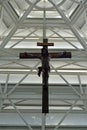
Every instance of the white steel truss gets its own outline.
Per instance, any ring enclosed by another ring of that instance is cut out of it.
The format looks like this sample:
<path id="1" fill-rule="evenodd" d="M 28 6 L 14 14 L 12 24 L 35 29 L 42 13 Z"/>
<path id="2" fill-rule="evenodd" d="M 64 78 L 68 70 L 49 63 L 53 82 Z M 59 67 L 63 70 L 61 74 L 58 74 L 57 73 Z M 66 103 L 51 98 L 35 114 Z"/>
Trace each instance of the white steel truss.
<path id="1" fill-rule="evenodd" d="M 0 129 L 22 129 L 31 129 L 29 130 L 38 129 L 43 130 L 48 129 L 57 130 L 68 129 L 70 130 L 74 128 L 78 130 L 83 129 L 83 130 L 87 129 L 87 67 L 87 29 L 86 25 L 87 21 L 87 0 L 80 1 L 74 0 L 38 0 L 0 0 L 0 62 Z M 54 47 L 49 47 L 49 52 L 71 51 L 72 58 L 64 59 L 65 58 L 54 59 L 50 59 L 50 65 L 51 69 L 49 77 L 49 106 L 50 112 L 46 115 L 41 113 L 42 99 L 42 77 L 37 76 L 38 71 L 38 67 L 41 63 L 40 59 L 20 59 L 18 55 L 22 52 L 31 52 L 40 53 L 41 48 L 37 46 L 37 42 L 42 42 L 43 38 L 43 27 L 45 27 L 45 37 L 47 37 L 49 41 L 54 43 Z M 45 9 L 45 14 L 43 13 Z"/>

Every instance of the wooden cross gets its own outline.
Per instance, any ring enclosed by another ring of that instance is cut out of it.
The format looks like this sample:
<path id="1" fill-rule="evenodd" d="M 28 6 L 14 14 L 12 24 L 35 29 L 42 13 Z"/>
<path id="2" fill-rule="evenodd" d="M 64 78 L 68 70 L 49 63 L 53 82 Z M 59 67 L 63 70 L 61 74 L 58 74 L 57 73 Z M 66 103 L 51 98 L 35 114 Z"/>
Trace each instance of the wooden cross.
<path id="1" fill-rule="evenodd" d="M 38 76 L 40 76 L 42 71 L 42 113 L 49 113 L 49 98 L 48 85 L 49 73 L 50 71 L 49 58 L 71 58 L 71 52 L 65 52 L 67 51 L 55 53 L 49 53 L 48 50 L 48 46 L 52 46 L 55 44 L 51 43 L 48 43 L 48 39 L 43 39 L 43 43 L 37 43 L 37 46 L 43 46 L 41 50 L 41 53 L 31 53 L 23 52 L 25 53 L 20 53 L 20 56 L 18 57 L 26 59 L 24 58 L 37 58 L 41 59 L 41 61 L 42 65 L 39 67 L 38 68 Z"/>
<path id="2" fill-rule="evenodd" d="M 43 66 L 39 67 L 39 72 L 38 70 L 39 74 L 38 72 L 39 77 L 42 70 L 42 80 L 43 78 L 42 84 L 43 88 L 42 86 L 42 113 L 49 113 L 49 98 L 48 85 L 48 81 L 50 69 L 49 60 L 48 46 L 52 46 L 55 44 L 51 43 L 48 43 L 48 39 L 43 39 L 43 43 L 37 43 L 38 46 L 43 46 L 42 50 L 41 51 L 41 57 L 42 65 Z"/>

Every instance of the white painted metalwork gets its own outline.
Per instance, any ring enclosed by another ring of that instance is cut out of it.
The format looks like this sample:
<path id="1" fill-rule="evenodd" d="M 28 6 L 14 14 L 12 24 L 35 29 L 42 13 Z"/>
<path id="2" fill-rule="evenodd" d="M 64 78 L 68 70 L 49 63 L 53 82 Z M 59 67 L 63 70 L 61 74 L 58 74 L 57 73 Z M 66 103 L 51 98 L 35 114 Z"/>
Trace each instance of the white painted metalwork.
<path id="1" fill-rule="evenodd" d="M 58 129 L 60 125 L 66 117 L 70 112 L 75 105 L 76 105 L 77 101 L 77 99 L 72 105 L 70 108 L 62 118 L 55 128 L 54 130 L 57 130 Z"/>
<path id="2" fill-rule="evenodd" d="M 11 94 L 19 85 L 26 77 L 30 74 L 35 67 L 38 67 L 36 66 L 40 63 L 37 63 L 25 76 L 14 86 L 15 87 L 11 89 L 7 94 L 7 96 Z"/>
<path id="3" fill-rule="evenodd" d="M 36 0 L 34 4 L 31 5 L 33 6 L 31 6 L 27 9 L 23 15 L 19 20 L 18 22 L 14 27 L 6 38 L 6 40 L 5 38 L 1 45 L 1 48 L 5 47 L 5 46 L 14 34 L 17 30 L 21 23 L 25 20 L 27 16 L 31 11 L 35 5 L 39 0 L 37 0 L 37 2 Z"/>
<path id="4" fill-rule="evenodd" d="M 49 0 L 55 7 L 56 9 L 60 14 L 64 20 L 68 25 L 74 34 L 77 38 L 80 43 L 81 43 L 85 50 L 87 47 L 85 40 L 80 36 L 80 35 L 76 28 L 77 27 L 74 27 L 71 23 L 70 19 L 68 19 L 60 8 L 55 5 L 55 3 L 54 3 L 50 0 Z"/>
<path id="5" fill-rule="evenodd" d="M 45 130 L 46 122 L 46 114 L 42 114 L 42 130 Z"/>
<path id="6" fill-rule="evenodd" d="M 26 121 L 23 116 L 20 112 L 16 107 L 14 103 L 9 99 L 10 102 L 14 108 L 17 112 L 18 114 L 24 122 L 28 128 L 28 129 L 33 130 L 31 127 Z"/>
<path id="7" fill-rule="evenodd" d="M 59 129 L 70 130 L 74 129 L 85 130 L 87 129 L 87 19 L 86 15 L 87 5 L 87 0 L 82 1 L 74 0 L 42 0 L 0 0 L 0 62 L 0 130 L 17 129 L 22 130 L 26 129 L 55 130 Z M 42 42 L 43 36 L 49 40 L 48 42 L 54 43 L 54 47 L 49 47 L 49 52 L 71 51 L 73 57 L 69 59 L 50 59 L 50 64 L 49 85 L 49 114 L 45 115 L 41 113 L 42 99 L 42 77 L 37 77 L 38 68 L 41 64 L 39 59 L 19 59 L 19 53 L 24 52 L 30 52 L 41 53 L 41 47 L 37 47 L 37 42 Z"/>

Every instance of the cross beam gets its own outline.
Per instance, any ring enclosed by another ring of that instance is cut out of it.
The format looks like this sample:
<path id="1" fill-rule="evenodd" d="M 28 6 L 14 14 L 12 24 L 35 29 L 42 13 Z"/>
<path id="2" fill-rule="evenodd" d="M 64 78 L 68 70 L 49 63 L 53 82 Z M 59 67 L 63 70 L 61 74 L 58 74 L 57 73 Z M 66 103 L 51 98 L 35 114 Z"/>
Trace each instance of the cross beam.
<path id="1" fill-rule="evenodd" d="M 38 42 L 37 45 L 38 46 L 44 46 L 42 47 L 47 46 L 54 46 L 54 43 L 48 43 L 48 39 L 43 39 L 43 43 Z"/>
<path id="2" fill-rule="evenodd" d="M 37 58 L 41 59 L 41 54 L 39 53 L 33 53 L 23 52 L 25 53 L 20 53 L 19 56 L 21 59 L 37 59 Z M 53 52 L 55 53 L 49 53 L 49 57 L 52 58 L 71 58 L 72 56 L 71 57 L 71 52 L 68 52 L 64 51 L 62 52 L 57 52 L 59 53 Z"/>
<path id="3" fill-rule="evenodd" d="M 71 58 L 71 52 L 65 52 L 67 51 L 56 53 L 49 53 L 48 50 L 48 46 L 52 46 L 55 44 L 51 43 L 48 43 L 48 39 L 43 39 L 43 43 L 37 43 L 37 46 L 42 46 L 41 53 L 42 54 L 38 53 L 30 53 L 24 52 L 26 53 L 20 53 L 20 58 L 37 58 L 41 59 L 42 64 L 39 68 L 38 66 L 38 76 L 40 76 L 42 72 L 42 114 L 43 113 L 49 113 L 49 95 L 48 82 L 50 69 L 49 60 L 51 58 Z"/>

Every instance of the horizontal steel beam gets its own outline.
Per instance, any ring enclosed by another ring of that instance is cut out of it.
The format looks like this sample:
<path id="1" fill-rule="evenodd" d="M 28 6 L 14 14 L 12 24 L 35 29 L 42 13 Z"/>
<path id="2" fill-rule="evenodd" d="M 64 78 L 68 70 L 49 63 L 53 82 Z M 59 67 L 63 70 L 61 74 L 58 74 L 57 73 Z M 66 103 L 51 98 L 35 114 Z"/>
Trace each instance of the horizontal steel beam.
<path id="1" fill-rule="evenodd" d="M 87 126 L 81 126 L 83 127 L 79 126 L 74 126 L 76 127 L 72 126 L 60 126 L 59 130 L 75 130 L 73 129 L 78 130 L 87 130 Z M 21 130 L 27 130 L 26 127 L 27 126 L 8 126 L 4 125 L 6 126 L 0 126 L 0 129 L 3 130 L 18 130 L 16 129 Z M 41 126 L 33 126 L 33 128 L 32 126 L 33 130 L 41 130 Z M 46 126 L 46 129 L 49 130 L 53 130 L 54 128 L 54 126 Z"/>
<path id="2" fill-rule="evenodd" d="M 87 130 L 87 122 L 86 123 L 87 119 L 87 114 L 77 114 L 71 113 L 73 114 L 69 114 L 68 119 L 66 116 L 66 120 L 62 121 L 64 122 L 62 123 L 60 128 L 62 127 L 64 128 L 65 126 L 65 128 L 69 126 L 69 127 L 74 128 L 75 128 L 75 129 L 77 130 L 81 130 L 79 129 L 77 129 L 76 128 L 86 128 L 85 130 Z M 0 121 L 0 126 L 2 126 L 6 128 L 6 130 L 8 129 L 4 126 L 15 126 L 14 128 L 18 126 L 26 127 L 25 126 L 25 125 L 23 121 L 22 121 L 17 113 L 6 113 L 8 114 L 4 113 L 0 113 L 0 118 L 1 116 Z M 32 124 L 32 126 L 38 126 L 36 127 L 40 126 L 39 127 L 41 126 L 41 122 L 42 118 L 41 114 L 32 114 L 34 113 L 29 114 L 23 113 L 23 115 L 30 125 Z M 53 128 L 58 122 L 60 118 L 61 120 L 61 117 L 65 114 L 63 113 L 62 113 L 58 114 L 60 113 L 53 114 L 51 113 L 48 117 L 48 118 L 46 117 L 47 120 L 46 125 L 48 127 L 52 126 L 51 127 Z M 63 124 L 67 123 L 66 124 L 66 125 Z M 72 119 L 73 116 L 73 121 Z"/>
<path id="3" fill-rule="evenodd" d="M 3 74 L 15 74 L 19 75 L 22 74 L 26 74 L 30 72 L 30 74 L 34 76 L 37 75 L 38 69 L 36 69 L 36 68 L 32 70 L 32 73 L 31 71 L 32 67 L 27 68 L 25 67 L 26 68 L 20 67 L 16 67 L 18 68 L 14 67 L 16 68 L 9 66 L 11 67 L 6 68 L 8 67 L 0 67 L 0 73 Z M 77 74 L 82 75 L 87 75 L 87 67 L 82 69 L 78 68 L 75 68 L 75 70 L 72 66 L 72 68 L 65 68 L 67 69 L 63 68 L 64 69 L 60 68 L 59 68 L 51 69 L 50 74 L 51 76 L 55 75 L 59 75 L 55 72 L 57 71 L 59 73 L 63 75 L 79 75 Z M 56 71 L 54 70 L 56 69 Z"/>
<path id="4" fill-rule="evenodd" d="M 41 91 L 35 93 L 37 94 L 33 94 L 36 92 L 31 91 L 33 92 L 28 93 L 30 92 L 14 92 L 14 94 L 11 94 L 9 97 L 9 99 L 16 100 L 22 100 L 22 99 L 26 100 L 24 99 L 28 100 L 32 100 L 32 103 L 34 106 L 35 102 L 33 103 L 34 100 L 37 102 L 41 100 L 42 96 L 42 95 L 38 93 L 40 92 L 41 94 Z M 72 91 L 71 93 L 67 92 L 68 93 L 61 92 L 63 93 L 56 93 L 55 91 L 53 95 L 52 93 L 49 97 L 49 98 L 51 102 L 54 101 L 55 101 L 55 104 L 57 104 L 57 101 L 60 100 L 76 100 L 80 98 L 75 94 L 72 94 L 75 92 Z M 2 99 L 5 99 L 6 101 L 7 97 L 3 95 Z M 86 100 L 83 96 L 83 99 L 84 101 L 87 100 L 87 98 Z"/>
<path id="5" fill-rule="evenodd" d="M 32 27 L 42 27 L 43 29 L 43 18 L 30 18 L 26 20 L 19 26 L 19 28 Z M 62 19 L 57 18 L 51 19 L 53 18 L 47 18 L 46 21 L 46 26 L 47 28 L 52 27 L 64 28 L 69 29 L 69 28 L 66 24 Z"/>
<path id="6" fill-rule="evenodd" d="M 21 113 L 30 114 L 36 114 L 34 113 L 40 114 L 41 112 L 41 106 L 36 106 L 36 109 L 33 107 L 31 105 L 29 109 L 19 109 Z M 66 113 L 67 110 L 61 110 L 61 107 L 58 111 L 58 109 L 55 109 L 55 110 L 50 107 L 50 108 L 49 112 L 53 114 L 57 114 L 55 113 L 59 114 L 62 113 L 62 114 Z M 15 114 L 17 112 L 13 109 L 8 109 L 10 108 L 6 109 L 2 109 L 2 112 L 0 112 L 1 113 L 7 113 L 7 114 L 11 113 Z M 78 117 L 78 114 L 87 114 L 86 111 L 78 110 L 73 110 L 69 113 L 74 114 L 76 114 Z M 54 107 L 56 108 L 55 105 Z M 11 107 L 11 106 L 10 105 L 10 107 Z M 38 108 L 38 109 L 37 110 L 37 108 Z"/>

